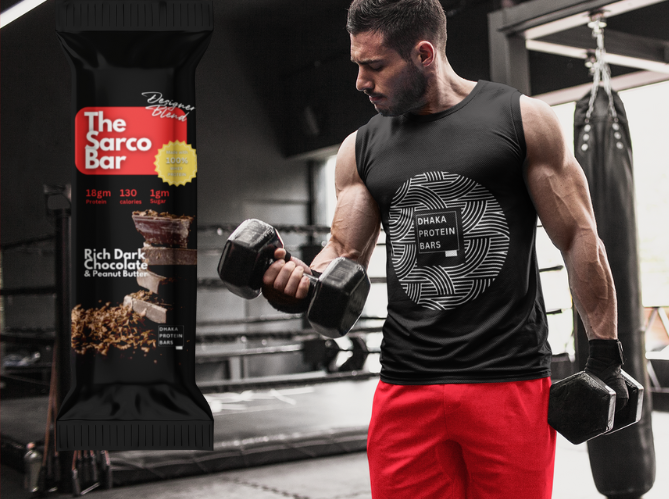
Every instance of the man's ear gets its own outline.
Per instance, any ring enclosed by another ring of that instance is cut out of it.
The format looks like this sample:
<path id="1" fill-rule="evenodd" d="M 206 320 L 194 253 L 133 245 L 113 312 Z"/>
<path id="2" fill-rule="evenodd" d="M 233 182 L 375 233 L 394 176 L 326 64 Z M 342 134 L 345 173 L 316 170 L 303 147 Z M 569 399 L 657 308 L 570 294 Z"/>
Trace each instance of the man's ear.
<path id="1" fill-rule="evenodd" d="M 427 67 L 434 63 L 436 55 L 436 50 L 433 44 L 426 40 L 422 40 L 416 44 L 415 49 L 419 58 L 419 63 L 425 67 Z"/>

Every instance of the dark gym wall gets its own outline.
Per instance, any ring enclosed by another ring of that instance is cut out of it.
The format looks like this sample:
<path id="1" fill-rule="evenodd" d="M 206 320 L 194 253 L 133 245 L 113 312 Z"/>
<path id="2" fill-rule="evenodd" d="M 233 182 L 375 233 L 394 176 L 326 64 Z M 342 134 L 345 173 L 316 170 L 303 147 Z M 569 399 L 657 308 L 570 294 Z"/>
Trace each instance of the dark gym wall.
<path id="1" fill-rule="evenodd" d="M 55 35 L 52 3 L 48 2 L 41 7 L 2 29 L 0 33 L 0 161 L 1 241 L 5 243 L 54 232 L 46 220 L 42 184 L 56 184 L 69 182 L 71 146 L 71 133 L 69 124 L 70 80 L 69 69 Z"/>
<path id="2" fill-rule="evenodd" d="M 367 98 L 355 89 L 356 67 L 350 60 L 350 47 L 349 36 L 345 29 L 347 13 L 351 0 L 320 0 L 306 5 L 302 0 L 258 1 L 262 16 L 257 9 L 238 9 L 229 14 L 235 18 L 231 25 L 236 50 L 247 55 L 242 62 L 256 93 L 267 110 L 284 154 L 291 156 L 338 144 L 349 134 L 368 121 L 376 113 Z M 489 79 L 487 13 L 499 7 L 498 0 L 443 0 L 443 4 L 449 20 L 447 54 L 455 71 L 463 77 L 474 80 Z"/>
<path id="3" fill-rule="evenodd" d="M 245 55 L 242 60 L 254 90 L 267 110 L 284 154 L 290 156 L 338 144 L 350 133 L 366 122 L 375 112 L 366 98 L 355 90 L 356 66 L 350 62 L 349 36 L 345 30 L 346 16 L 350 0 L 323 0 L 312 2 L 305 9 L 305 3 L 292 0 L 277 2 L 265 2 L 261 1 L 262 15 L 256 10 L 244 10 L 236 14 L 229 27 L 234 31 L 234 50 Z"/>

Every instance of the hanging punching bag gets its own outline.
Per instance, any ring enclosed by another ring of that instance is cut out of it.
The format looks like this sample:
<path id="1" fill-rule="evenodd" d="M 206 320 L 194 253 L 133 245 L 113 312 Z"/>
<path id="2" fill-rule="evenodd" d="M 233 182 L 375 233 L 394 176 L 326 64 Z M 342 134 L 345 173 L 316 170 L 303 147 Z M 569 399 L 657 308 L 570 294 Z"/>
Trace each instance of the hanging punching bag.
<path id="1" fill-rule="evenodd" d="M 612 103 L 604 89 L 597 92 L 589 118 L 588 113 L 591 95 L 587 95 L 577 102 L 574 123 L 575 156 L 585 172 L 589 184 L 599 235 L 605 245 L 617 293 L 618 311 L 618 335 L 624 350 L 624 370 L 645 386 L 642 418 L 638 423 L 620 431 L 588 441 L 588 449 L 594 481 L 599 492 L 609 498 L 624 499 L 637 499 L 652 488 L 655 478 L 655 455 L 651 422 L 652 405 L 646 362 L 638 257 L 631 145 L 628 124 L 623 104 L 616 92 L 611 91 Z M 588 352 L 588 341 L 581 321 L 577 314 L 575 318 L 577 360 L 580 370 L 584 369 Z"/>

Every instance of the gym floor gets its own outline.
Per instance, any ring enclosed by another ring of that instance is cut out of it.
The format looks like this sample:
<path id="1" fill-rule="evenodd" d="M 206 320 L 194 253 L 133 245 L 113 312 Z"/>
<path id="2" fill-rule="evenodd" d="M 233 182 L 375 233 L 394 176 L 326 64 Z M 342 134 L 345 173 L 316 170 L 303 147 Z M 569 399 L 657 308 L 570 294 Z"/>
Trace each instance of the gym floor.
<path id="1" fill-rule="evenodd" d="M 339 456 L 291 462 L 275 465 L 231 471 L 215 474 L 122 487 L 107 491 L 94 491 L 92 497 L 100 499 L 124 499 L 128 497 L 141 497 L 145 499 L 277 499 L 281 498 L 306 499 L 371 499 L 365 453 L 353 453 Z M 590 470 L 586 444 L 574 446 L 558 435 L 553 499 L 595 499 L 602 496 L 596 490 Z M 669 497 L 669 474 L 663 471 L 669 469 L 669 412 L 654 411 L 653 416 L 653 426 L 656 456 L 657 476 L 654 487 L 643 499 L 664 499 Z M 22 489 L 22 475 L 13 469 L 2 465 L 0 485 L 0 498 L 5 499 L 27 499 L 31 496 Z M 49 496 L 63 499 L 69 495 Z"/>

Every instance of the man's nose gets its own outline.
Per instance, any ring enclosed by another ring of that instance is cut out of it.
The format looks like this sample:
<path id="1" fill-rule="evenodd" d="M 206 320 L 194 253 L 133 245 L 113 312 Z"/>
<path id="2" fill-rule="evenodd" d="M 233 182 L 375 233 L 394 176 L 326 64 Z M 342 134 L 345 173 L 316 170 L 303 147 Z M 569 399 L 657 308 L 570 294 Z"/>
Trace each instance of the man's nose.
<path id="1" fill-rule="evenodd" d="M 358 75 L 356 81 L 356 89 L 362 92 L 367 91 L 371 91 L 374 87 L 373 81 L 367 75 L 363 68 L 359 68 Z"/>

